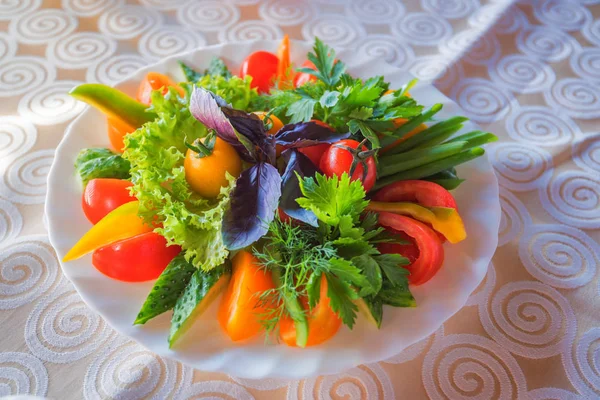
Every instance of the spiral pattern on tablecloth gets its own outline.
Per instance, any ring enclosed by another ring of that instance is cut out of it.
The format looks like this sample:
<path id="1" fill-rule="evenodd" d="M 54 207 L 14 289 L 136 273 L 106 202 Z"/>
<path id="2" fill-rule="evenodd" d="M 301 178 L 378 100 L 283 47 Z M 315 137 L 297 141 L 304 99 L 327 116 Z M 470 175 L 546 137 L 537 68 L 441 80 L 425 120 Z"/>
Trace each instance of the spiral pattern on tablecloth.
<path id="1" fill-rule="evenodd" d="M 180 398 L 181 393 L 191 382 L 191 370 L 176 362 L 159 357 L 139 345 L 120 336 L 116 336 L 99 350 L 86 372 L 83 387 L 84 397 L 89 400 L 117 397 L 127 399 L 153 399 Z"/>
<path id="2" fill-rule="evenodd" d="M 54 283 L 57 279 L 58 269 L 58 261 L 46 235 L 31 235 L 16 238 L 0 247 L 0 310 L 13 309 L 29 303 L 45 293 Z"/>
<path id="3" fill-rule="evenodd" d="M 404 5 L 400 2 L 381 0 L 352 0 L 346 10 L 353 16 L 358 19 L 363 23 L 370 24 L 384 24 L 391 23 L 402 17 L 405 13 Z"/>
<path id="4" fill-rule="evenodd" d="M 521 30 L 516 37 L 516 45 L 519 50 L 525 54 L 549 62 L 558 62 L 568 57 L 573 51 L 575 46 L 579 47 L 578 43 L 568 34 L 564 32 L 549 26 L 533 26 L 530 28 Z"/>
<path id="5" fill-rule="evenodd" d="M 494 24 L 498 17 L 504 13 L 506 9 L 506 4 L 487 4 L 480 7 L 468 16 L 468 24 L 473 27 L 483 30 L 487 30 L 491 28 Z"/>
<path id="6" fill-rule="evenodd" d="M 572 343 L 576 332 L 576 323 L 574 314 L 568 301 L 557 291 L 537 281 L 520 281 L 507 283 L 498 290 L 488 302 L 480 305 L 479 310 L 480 319 L 484 328 L 491 338 L 504 349 L 524 357 L 537 359 L 550 357 L 559 354 Z"/>
<path id="7" fill-rule="evenodd" d="M 517 109 L 513 110 L 511 114 L 507 117 L 505 125 L 509 136 L 515 140 L 520 141 L 539 146 L 561 146 L 572 142 L 575 136 L 581 133 L 576 123 L 568 117 L 563 115 L 555 110 L 545 106 L 522 106 Z"/>
<path id="8" fill-rule="evenodd" d="M 32 355 L 26 353 L 14 352 L 2 352 L 0 355 L 0 397 L 15 395 L 29 395 L 46 396 L 48 387 L 48 373 L 43 363 Z"/>
<path id="9" fill-rule="evenodd" d="M 500 56 L 500 45 L 497 39 L 494 35 L 489 33 L 484 35 L 479 29 L 466 29 L 456 34 L 447 40 L 441 43 L 439 47 L 441 53 L 451 58 L 456 60 L 460 58 L 472 64 L 481 65 L 487 65 L 495 61 Z"/>
<path id="10" fill-rule="evenodd" d="M 513 54 L 502 57 L 495 66 L 489 70 L 490 77 L 494 80 L 502 84 L 502 86 L 519 93 L 533 93 L 542 91 L 547 89 L 553 84 L 556 79 L 556 75 L 551 67 L 533 58 L 520 54 Z"/>
<path id="11" fill-rule="evenodd" d="M 308 2 L 300 2 L 293 0 L 276 0 L 278 1 L 270 0 L 261 3 L 258 9 L 259 16 L 264 20 L 275 25 L 286 26 L 290 26 L 302 24 L 306 22 L 315 15 L 316 9 Z"/>
<path id="12" fill-rule="evenodd" d="M 57 81 L 28 93 L 21 98 L 18 105 L 18 111 L 21 116 L 39 125 L 52 125 L 62 123 L 70 120 L 79 114 L 85 108 L 85 104 L 68 95 L 68 92 L 74 87 L 82 83 L 75 81 Z"/>
<path id="13" fill-rule="evenodd" d="M 192 0 L 138 0 L 141 4 L 160 10 L 175 10 L 179 8 Z"/>
<path id="14" fill-rule="evenodd" d="M 489 123 L 504 118 L 509 111 L 510 107 L 510 102 L 515 97 L 501 87 L 488 80 L 481 78 L 464 78 L 451 88 L 451 95 L 463 109 L 470 118 L 477 122 L 484 123 Z"/>
<path id="15" fill-rule="evenodd" d="M 206 40 L 200 33 L 194 32 L 178 26 L 162 26 L 146 33 L 141 37 L 138 43 L 138 51 L 147 59 L 156 61 L 162 58 L 182 52 L 191 50 L 206 44 Z"/>
<path id="16" fill-rule="evenodd" d="M 322 376 L 304 380 L 301 392 L 297 386 L 292 384 L 288 391 L 288 400 L 296 399 L 301 400 L 315 399 L 324 400 L 343 398 L 366 400 L 373 398 L 385 400 L 391 400 L 395 399 L 393 386 L 386 372 L 377 364 L 370 364 L 357 367 L 336 375 Z"/>
<path id="17" fill-rule="evenodd" d="M 40 7 L 42 3 L 42 0 L 5 0 L 0 3 L 0 21 L 5 20 L 11 20 L 18 16 L 28 14 L 34 11 Z"/>
<path id="18" fill-rule="evenodd" d="M 553 217 L 562 222 L 573 226 L 585 229 L 600 229 L 600 195 L 600 175 L 596 173 L 591 173 L 586 171 L 572 170 L 567 170 L 560 173 L 553 177 L 549 185 L 540 189 L 540 200 L 543 206 Z"/>
<path id="19" fill-rule="evenodd" d="M 563 389 L 551 387 L 547 387 L 545 388 L 540 388 L 532 390 L 528 392 L 526 398 L 529 400 L 586 400 L 578 394 Z"/>
<path id="20" fill-rule="evenodd" d="M 523 12 L 519 7 L 515 5 L 510 5 L 506 10 L 495 23 L 492 29 L 495 32 L 499 34 L 509 34 L 513 33 L 526 26 L 527 26 L 527 18 Z"/>
<path id="21" fill-rule="evenodd" d="M 15 56 L 0 64 L 0 97 L 10 97 L 20 95 L 40 86 L 42 84 L 54 81 L 56 74 L 56 67 L 43 58 L 31 56 Z"/>
<path id="22" fill-rule="evenodd" d="M 125 0 L 61 0 L 61 7 L 70 13 L 82 17 L 91 17 L 97 15 L 103 11 L 123 4 Z"/>
<path id="23" fill-rule="evenodd" d="M 574 118 L 589 119 L 600 118 L 600 88 L 594 85 L 590 85 L 588 81 L 584 79 L 574 78 L 564 78 L 556 82 L 551 89 L 544 92 L 544 96 L 547 102 L 552 106 L 561 110 L 568 115 Z"/>
<path id="24" fill-rule="evenodd" d="M 428 82 L 433 82 L 445 75 L 449 69 L 450 60 L 444 57 L 435 55 L 433 56 L 425 56 L 417 57 L 409 70 L 419 81 Z"/>
<path id="25" fill-rule="evenodd" d="M 437 14 L 445 18 L 451 19 L 462 18 L 471 14 L 472 14 L 476 7 L 475 1 L 471 0 L 421 0 L 421 6 L 426 11 Z"/>
<path id="26" fill-rule="evenodd" d="M 13 202 L 23 204 L 43 204 L 45 199 L 47 183 L 47 176 L 54 157 L 54 149 L 47 149 L 30 152 L 18 158 L 8 165 L 4 176 L 0 177 L 0 192 L 4 197 Z"/>
<path id="27" fill-rule="evenodd" d="M 78 24 L 77 19 L 63 10 L 53 9 L 43 9 L 21 16 L 10 23 L 9 28 L 10 34 L 22 43 L 35 45 L 38 44 L 45 44 L 50 40 L 65 36 L 71 33 L 77 28 Z"/>
<path id="28" fill-rule="evenodd" d="M 111 330 L 102 319 L 86 305 L 70 284 L 65 283 L 61 287 L 39 301 L 29 316 L 25 326 L 25 341 L 32 354 L 45 361 L 55 363 L 69 363 L 80 359 L 92 353 L 102 346 L 111 336 Z"/>
<path id="29" fill-rule="evenodd" d="M 88 67 L 107 57 L 109 57 L 117 50 L 117 42 L 113 39 L 107 37 L 101 33 L 89 32 L 77 32 L 65 37 L 49 43 L 46 53 L 47 58 L 54 64 L 61 68 L 68 69 L 78 69 Z"/>
<path id="30" fill-rule="evenodd" d="M 340 15 L 322 15 L 313 19 L 302 26 L 302 34 L 305 40 L 313 42 L 316 36 L 332 47 L 341 46 L 347 46 L 353 44 L 362 37 L 366 36 L 364 28 L 360 23 L 353 19 Z"/>
<path id="31" fill-rule="evenodd" d="M 414 360 L 419 356 L 429 347 L 433 345 L 437 340 L 441 339 L 444 335 L 444 329 L 443 325 L 432 334 L 426 337 L 406 348 L 396 355 L 388 359 L 382 361 L 383 363 L 398 364 Z"/>
<path id="32" fill-rule="evenodd" d="M 9 157 L 15 158 L 27 152 L 34 144 L 37 138 L 37 131 L 34 125 L 26 119 L 16 116 L 5 116 L 0 118 L 0 165 L 8 161 Z"/>
<path id="33" fill-rule="evenodd" d="M 240 12 L 238 8 L 218 0 L 208 0 L 200 2 L 193 1 L 178 9 L 176 15 L 179 23 L 191 29 L 212 32 L 220 31 L 236 23 L 240 18 Z"/>
<path id="34" fill-rule="evenodd" d="M 563 356 L 563 362 L 568 377 L 575 388 L 586 398 L 596 398 L 600 397 L 600 366 L 598 362 L 600 359 L 600 328 L 596 327 L 590 329 L 581 336 L 573 349 L 570 353 L 566 352 Z"/>
<path id="35" fill-rule="evenodd" d="M 448 38 L 452 35 L 452 27 L 448 21 L 435 15 L 426 13 L 410 13 L 391 25 L 392 33 L 402 38 L 412 44 L 424 46 L 435 46 L 440 42 Z"/>
<path id="36" fill-rule="evenodd" d="M 600 46 L 600 20 L 596 20 L 591 23 L 585 26 L 581 30 L 581 32 L 585 38 L 596 46 Z"/>
<path id="37" fill-rule="evenodd" d="M 493 399 L 508 400 L 522 397 L 526 390 L 526 383 L 522 370 L 510 353 L 493 341 L 482 336 L 469 334 L 456 334 L 445 336 L 426 354 L 422 368 L 422 379 L 429 398 Z"/>
<path id="38" fill-rule="evenodd" d="M 241 378 L 230 376 L 231 379 L 236 382 L 245 387 L 249 387 L 254 389 L 263 391 L 274 390 L 286 387 L 294 383 L 295 381 L 284 379 L 275 378 L 255 379 L 249 379 Z"/>
<path id="39" fill-rule="evenodd" d="M 98 22 L 98 27 L 99 31 L 110 37 L 121 40 L 126 39 L 131 39 L 161 24 L 163 19 L 163 15 L 157 11 L 146 7 L 133 5 L 129 5 L 111 9 L 102 14 Z"/>
<path id="40" fill-rule="evenodd" d="M 222 399 L 225 400 L 233 399 L 238 400 L 253 400 L 256 398 L 242 386 L 228 381 L 212 380 L 197 382 L 185 388 L 177 399 L 185 400 L 200 399 L 208 398 L 216 400 Z"/>
<path id="41" fill-rule="evenodd" d="M 12 36 L 5 32 L 0 32 L 0 63 L 5 59 L 7 60 L 14 57 L 16 53 L 17 49 L 17 44 L 15 40 Z"/>
<path id="42" fill-rule="evenodd" d="M 584 48 L 575 52 L 570 59 L 570 65 L 575 74 L 586 80 L 597 83 L 600 83 L 600 48 L 590 48 Z"/>
<path id="43" fill-rule="evenodd" d="M 500 187 L 501 218 L 499 231 L 498 244 L 499 247 L 511 242 L 519 236 L 525 227 L 532 222 L 531 217 L 527 209 L 523 203 L 507 189 Z"/>
<path id="44" fill-rule="evenodd" d="M 559 0 L 543 0 L 534 2 L 533 12 L 536 18 L 545 25 L 553 26 L 566 31 L 572 31 L 579 30 L 590 22 L 593 18 L 589 10 L 585 7 L 574 2 L 566 2 Z"/>
<path id="45" fill-rule="evenodd" d="M 525 229 L 525 232 L 519 243 L 519 256 L 523 264 L 529 273 L 540 281 L 556 288 L 571 289 L 585 285 L 594 278 L 599 260 L 595 250 L 596 245 L 593 239 L 581 230 L 566 226 L 558 225 L 531 225 Z"/>
<path id="46" fill-rule="evenodd" d="M 23 226 L 23 218 L 17 207 L 10 202 L 0 198 L 0 243 L 7 243 L 18 236 Z"/>
<path id="47" fill-rule="evenodd" d="M 546 184 L 552 175 L 553 167 L 552 157 L 550 153 L 536 146 L 529 145 L 524 143 L 506 142 L 496 143 L 488 147 L 489 157 L 494 167 L 499 183 L 503 186 L 510 190 L 517 191 L 527 191 L 535 189 Z"/>
<path id="48" fill-rule="evenodd" d="M 146 60 L 138 54 L 131 53 L 129 54 L 120 54 L 103 60 L 87 69 L 86 78 L 86 82 L 100 82 L 108 85 L 112 85 L 124 79 L 139 69 L 147 65 L 148 64 Z"/>
<path id="49" fill-rule="evenodd" d="M 410 46 L 390 35 L 383 35 L 370 35 L 359 41 L 356 47 L 359 52 L 368 58 L 375 58 L 379 60 L 383 60 L 388 63 L 402 69 L 406 69 L 409 64 L 413 61 L 415 56 L 413 50 Z"/>
<path id="50" fill-rule="evenodd" d="M 587 170 L 593 173 L 600 173 L 600 133 L 590 133 L 573 142 L 572 147 L 572 159 L 579 167 Z"/>
<path id="51" fill-rule="evenodd" d="M 246 21 L 239 22 L 225 30 L 219 32 L 219 40 L 222 42 L 230 42 L 254 40 L 273 40 L 281 38 L 284 35 L 279 27 L 260 20 L 248 20 Z"/>

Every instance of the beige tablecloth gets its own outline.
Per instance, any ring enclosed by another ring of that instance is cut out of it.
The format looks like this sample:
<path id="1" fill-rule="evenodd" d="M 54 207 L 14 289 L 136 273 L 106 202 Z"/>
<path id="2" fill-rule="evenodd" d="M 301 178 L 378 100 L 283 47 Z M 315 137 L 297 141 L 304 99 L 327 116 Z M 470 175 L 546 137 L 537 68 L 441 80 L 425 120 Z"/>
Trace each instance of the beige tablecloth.
<path id="1" fill-rule="evenodd" d="M 381 0 L 264 1 L 114 0 L 0 0 L 0 395 L 29 393 L 59 399 L 221 397 L 243 399 L 381 398 L 588 399 L 600 397 L 600 326 L 598 273 L 600 228 L 600 3 L 596 0 L 532 0 L 528 1 L 428 0 L 400 2 Z M 469 117 L 502 139 L 488 150 L 499 180 L 503 212 L 499 247 L 483 283 L 461 311 L 430 337 L 384 363 L 362 366 L 340 375 L 297 381 L 249 381 L 193 370 L 178 363 L 161 359 L 113 331 L 104 321 L 88 309 L 62 274 L 43 225 L 47 172 L 66 126 L 84 107 L 66 95 L 69 88 L 85 80 L 112 84 L 140 67 L 165 56 L 219 42 L 280 37 L 287 32 L 292 38 L 311 40 L 316 36 L 333 45 L 352 47 L 430 81 L 459 103 Z"/>

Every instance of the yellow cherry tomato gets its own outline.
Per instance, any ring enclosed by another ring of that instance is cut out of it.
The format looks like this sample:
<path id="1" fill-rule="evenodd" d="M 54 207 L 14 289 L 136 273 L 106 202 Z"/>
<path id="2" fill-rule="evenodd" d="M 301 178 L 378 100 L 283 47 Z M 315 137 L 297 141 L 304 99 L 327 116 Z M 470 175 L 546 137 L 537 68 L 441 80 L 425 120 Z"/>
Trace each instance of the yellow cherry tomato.
<path id="1" fill-rule="evenodd" d="M 283 126 L 282 122 L 278 117 L 274 115 L 270 115 L 269 120 L 271 124 L 271 128 L 269 129 L 268 134 L 273 135 L 277 133 Z M 257 111 L 253 113 L 255 114 L 263 121 L 264 121 L 267 114 L 266 112 L 258 111 Z"/>
<path id="2" fill-rule="evenodd" d="M 227 186 L 228 182 L 226 176 L 226 172 L 237 178 L 242 173 L 242 162 L 236 151 L 231 145 L 219 138 L 216 138 L 212 153 L 206 156 L 200 157 L 198 153 L 190 149 L 187 151 L 184 163 L 185 175 L 187 181 L 193 190 L 203 197 L 208 198 L 215 198 L 219 195 L 221 187 Z M 200 142 L 204 143 L 206 138 L 202 138 Z"/>

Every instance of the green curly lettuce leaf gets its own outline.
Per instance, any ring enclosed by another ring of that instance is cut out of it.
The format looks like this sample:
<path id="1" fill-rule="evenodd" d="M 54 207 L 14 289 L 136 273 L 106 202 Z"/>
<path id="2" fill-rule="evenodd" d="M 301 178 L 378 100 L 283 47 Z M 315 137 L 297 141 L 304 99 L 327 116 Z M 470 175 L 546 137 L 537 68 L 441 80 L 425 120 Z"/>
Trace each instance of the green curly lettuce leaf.
<path id="1" fill-rule="evenodd" d="M 133 184 L 133 193 L 140 202 L 139 213 L 148 222 L 157 225 L 155 231 L 165 237 L 169 244 L 176 244 L 181 246 L 185 252 L 185 258 L 197 268 L 209 270 L 223 263 L 228 254 L 221 238 L 221 225 L 224 213 L 229 201 L 229 193 L 233 186 L 234 178 L 229 179 L 230 185 L 221 189 L 221 194 L 214 200 L 207 200 L 194 193 L 186 181 L 183 163 L 186 151 L 185 141 L 191 141 L 206 136 L 207 129 L 190 114 L 188 107 L 191 84 L 181 84 L 188 94 L 181 98 L 172 87 L 164 97 L 159 91 L 153 92 L 151 109 L 158 117 L 125 137 L 125 150 L 123 157 L 131 163 L 131 180 Z"/>

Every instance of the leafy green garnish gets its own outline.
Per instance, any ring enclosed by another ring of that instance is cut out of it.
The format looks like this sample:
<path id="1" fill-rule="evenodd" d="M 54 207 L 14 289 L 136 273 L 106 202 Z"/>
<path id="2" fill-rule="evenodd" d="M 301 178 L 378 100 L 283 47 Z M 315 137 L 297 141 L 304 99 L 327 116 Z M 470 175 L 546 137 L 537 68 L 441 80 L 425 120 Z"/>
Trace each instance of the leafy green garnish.
<path id="1" fill-rule="evenodd" d="M 128 179 L 130 175 L 130 164 L 126 159 L 106 148 L 89 148 L 80 151 L 75 162 L 75 167 L 85 186 L 90 180 L 97 178 L 105 178 Z"/>
<path id="2" fill-rule="evenodd" d="M 329 178 L 317 173 L 314 178 L 299 178 L 302 196 L 296 200 L 300 206 L 315 213 L 318 220 L 318 228 L 307 225 L 295 226 L 278 218 L 271 224 L 262 247 L 254 247 L 254 253 L 265 268 L 277 271 L 279 287 L 261 294 L 262 302 L 274 305 L 266 319 L 265 326 L 268 330 L 274 329 L 281 317 L 290 313 L 285 304 L 296 304 L 299 297 L 305 296 L 311 309 L 318 303 L 321 295 L 321 276 L 327 280 L 327 294 L 332 308 L 348 327 L 353 327 L 358 308 L 354 301 L 360 297 L 370 296 L 375 312 L 383 300 L 377 297 L 385 285 L 396 287 L 404 293 L 408 290 L 407 271 L 400 267 L 409 261 L 400 255 L 381 255 L 376 247 L 377 243 L 392 241 L 377 224 L 377 216 L 371 213 L 363 213 L 368 202 L 361 181 L 351 181 L 347 174 Z M 388 295 L 390 299 L 392 290 Z"/>
<path id="3" fill-rule="evenodd" d="M 158 91 L 152 93 L 152 110 L 158 115 L 157 119 L 146 124 L 125 138 L 126 148 L 123 157 L 131 163 L 131 178 L 133 185 L 133 193 L 140 202 L 139 214 L 149 223 L 162 224 L 155 231 L 165 237 L 170 244 L 178 244 L 184 249 L 186 259 L 197 267 L 208 270 L 222 264 L 228 254 L 221 237 L 221 223 L 229 199 L 228 194 L 233 186 L 233 178 L 230 179 L 230 185 L 222 189 L 220 196 L 214 201 L 201 198 L 191 190 L 186 180 L 183 164 L 186 150 L 185 139 L 194 140 L 207 134 L 207 129 L 191 115 L 188 108 L 188 98 L 179 97 L 176 91 L 171 88 L 165 97 Z"/>
<path id="4" fill-rule="evenodd" d="M 339 83 L 341 76 L 345 70 L 345 65 L 341 62 L 335 60 L 335 50 L 325 44 L 317 37 L 313 49 L 314 53 L 308 53 L 308 59 L 316 66 L 316 71 L 310 68 L 301 68 L 297 71 L 308 73 L 315 76 L 326 84 L 329 88 L 333 88 Z"/>
<path id="5" fill-rule="evenodd" d="M 203 74 L 195 70 L 183 62 L 179 60 L 179 64 L 188 82 L 194 83 L 200 80 L 203 76 L 210 75 L 214 77 L 219 76 L 229 79 L 233 76 L 225 64 L 223 60 L 217 57 L 213 57 L 210 62 L 208 69 L 207 68 Z"/>

